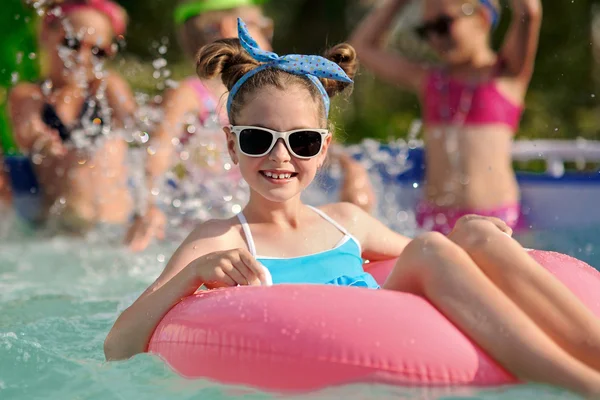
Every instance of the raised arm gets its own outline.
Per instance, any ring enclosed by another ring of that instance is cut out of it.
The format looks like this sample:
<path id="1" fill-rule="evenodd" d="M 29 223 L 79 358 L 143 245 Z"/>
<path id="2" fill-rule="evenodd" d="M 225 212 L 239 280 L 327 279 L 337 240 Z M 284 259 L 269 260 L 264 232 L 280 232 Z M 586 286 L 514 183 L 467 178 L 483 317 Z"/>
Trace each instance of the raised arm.
<path id="1" fill-rule="evenodd" d="M 539 35 L 542 18 L 542 6 L 540 0 L 511 0 L 513 17 L 512 21 L 503 46 L 500 52 L 501 57 L 506 64 L 506 72 L 521 83 L 525 91 L 526 90 L 534 70 L 534 66 L 538 45 Z"/>
<path id="2" fill-rule="evenodd" d="M 136 123 L 135 116 L 138 107 L 131 89 L 128 83 L 117 73 L 110 73 L 107 78 L 107 89 L 106 91 L 109 104 L 112 109 L 116 127 L 134 127 Z"/>
<path id="3" fill-rule="evenodd" d="M 64 155 L 66 151 L 58 135 L 43 123 L 41 116 L 43 104 L 42 95 L 39 87 L 33 84 L 26 83 L 22 83 L 13 88 L 10 93 L 8 105 L 11 122 L 16 141 L 22 152 L 29 155 L 36 153 L 41 153 L 45 155 L 60 156 Z"/>
<path id="4" fill-rule="evenodd" d="M 150 154 L 146 159 L 145 172 L 146 183 L 143 189 L 150 193 L 158 178 L 165 174 L 172 164 L 174 156 L 174 148 L 172 140 L 180 135 L 186 115 L 193 113 L 199 113 L 201 106 L 196 99 L 196 95 L 188 85 L 182 85 L 177 88 L 168 91 L 163 102 L 164 110 L 164 116 L 162 122 L 152 134 L 149 144 Z M 154 236 L 161 236 L 162 226 L 164 222 L 164 217 L 156 207 L 153 201 L 154 196 L 146 196 L 147 200 L 146 209 L 138 216 L 134 220 L 126 235 L 125 242 L 133 251 L 140 251 L 146 248 Z"/>
<path id="5" fill-rule="evenodd" d="M 350 38 L 350 43 L 355 47 L 361 63 L 382 80 L 418 92 L 422 86 L 427 71 L 425 67 L 410 61 L 398 54 L 391 53 L 384 48 L 384 42 L 389 33 L 390 28 L 399 11 L 407 4 L 409 0 L 385 0 L 382 5 L 373 9 L 359 25 Z"/>
<path id="6" fill-rule="evenodd" d="M 152 154 L 148 159 L 146 167 L 146 172 L 149 178 L 152 179 L 162 175 L 170 168 L 173 162 L 173 154 L 174 148 L 172 140 L 181 135 L 186 116 L 191 114 L 198 115 L 201 111 L 202 106 L 196 99 L 197 96 L 191 87 L 187 85 L 181 85 L 177 88 L 166 91 L 163 103 L 163 108 L 164 116 L 162 122 L 152 134 L 150 145 L 153 149 Z"/>

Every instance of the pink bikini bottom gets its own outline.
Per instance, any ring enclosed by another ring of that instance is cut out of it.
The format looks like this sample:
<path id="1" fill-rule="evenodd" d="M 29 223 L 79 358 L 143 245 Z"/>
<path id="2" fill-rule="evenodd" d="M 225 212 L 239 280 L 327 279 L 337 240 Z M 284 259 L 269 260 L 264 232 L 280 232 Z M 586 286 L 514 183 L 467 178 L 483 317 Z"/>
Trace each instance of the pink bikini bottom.
<path id="1" fill-rule="evenodd" d="M 459 209 L 440 207 L 423 200 L 417 205 L 416 214 L 416 218 L 417 222 L 420 227 L 429 231 L 436 231 L 445 234 L 449 234 L 454 226 L 458 219 L 465 215 L 474 214 L 484 216 L 495 217 L 501 219 L 507 223 L 507 225 L 514 229 L 518 227 L 521 213 L 521 209 L 519 204 L 515 204 L 489 209 Z"/>

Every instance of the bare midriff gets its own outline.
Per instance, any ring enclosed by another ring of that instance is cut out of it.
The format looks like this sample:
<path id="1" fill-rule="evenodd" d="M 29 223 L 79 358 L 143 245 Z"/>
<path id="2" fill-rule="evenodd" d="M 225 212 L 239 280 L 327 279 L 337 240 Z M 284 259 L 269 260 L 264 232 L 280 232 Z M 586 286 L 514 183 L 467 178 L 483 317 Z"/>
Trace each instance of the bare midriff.
<path id="1" fill-rule="evenodd" d="M 519 190 L 512 164 L 511 156 L 513 133 L 512 129 L 503 124 L 494 124 L 490 125 L 472 125 L 459 128 L 441 125 L 429 126 L 426 130 L 426 179 L 424 194 L 427 201 L 440 207 L 467 209 L 489 209 L 514 204 L 519 201 Z M 454 151 L 448 151 L 447 144 L 455 136 Z"/>
<path id="2" fill-rule="evenodd" d="M 45 196 L 47 211 L 52 212 L 51 207 L 57 211 L 58 217 L 90 223 L 102 222 L 119 224 L 127 221 L 131 214 L 133 203 L 128 186 L 128 169 L 126 163 L 127 145 L 121 138 L 108 141 L 91 156 L 72 151 L 63 159 L 52 159 L 47 157 L 36 171 Z"/>

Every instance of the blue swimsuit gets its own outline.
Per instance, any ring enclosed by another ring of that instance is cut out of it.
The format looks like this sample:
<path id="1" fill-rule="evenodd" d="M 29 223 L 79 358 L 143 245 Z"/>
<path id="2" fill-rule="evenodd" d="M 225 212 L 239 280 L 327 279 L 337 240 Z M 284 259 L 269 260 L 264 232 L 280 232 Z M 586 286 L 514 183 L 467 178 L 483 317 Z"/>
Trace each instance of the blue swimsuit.
<path id="1" fill-rule="evenodd" d="M 268 269 L 272 276 L 274 284 L 290 283 L 295 284 L 326 284 L 342 286 L 353 286 L 378 289 L 379 285 L 372 276 L 364 271 L 360 243 L 348 231 L 320 210 L 310 207 L 318 214 L 342 232 L 344 236 L 334 248 L 321 252 L 299 257 L 285 258 L 264 257 L 257 255 L 255 246 L 249 226 L 243 214 L 239 212 L 238 216 L 251 254 Z"/>

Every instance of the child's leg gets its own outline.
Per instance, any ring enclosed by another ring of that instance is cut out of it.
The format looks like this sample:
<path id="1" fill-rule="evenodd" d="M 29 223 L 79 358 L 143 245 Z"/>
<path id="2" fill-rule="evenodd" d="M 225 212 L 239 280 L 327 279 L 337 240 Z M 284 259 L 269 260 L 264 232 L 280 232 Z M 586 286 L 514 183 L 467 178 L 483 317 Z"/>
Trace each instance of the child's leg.
<path id="1" fill-rule="evenodd" d="M 514 240 L 505 235 L 489 221 L 476 219 L 463 223 L 448 237 L 465 250 L 473 261 L 493 283 L 521 309 L 549 336 L 566 351 L 588 365 L 600 371 L 600 320 L 582 304 L 577 297 L 547 270 L 542 267 Z"/>
<path id="2" fill-rule="evenodd" d="M 547 336 L 539 327 L 485 276 L 465 251 L 441 234 L 429 233 L 414 240 L 408 245 L 384 286 L 385 289 L 408 291 L 425 296 L 454 323 L 502 365 L 522 380 L 558 385 L 582 393 L 600 393 L 600 374 L 585 365 L 567 353 Z"/>

